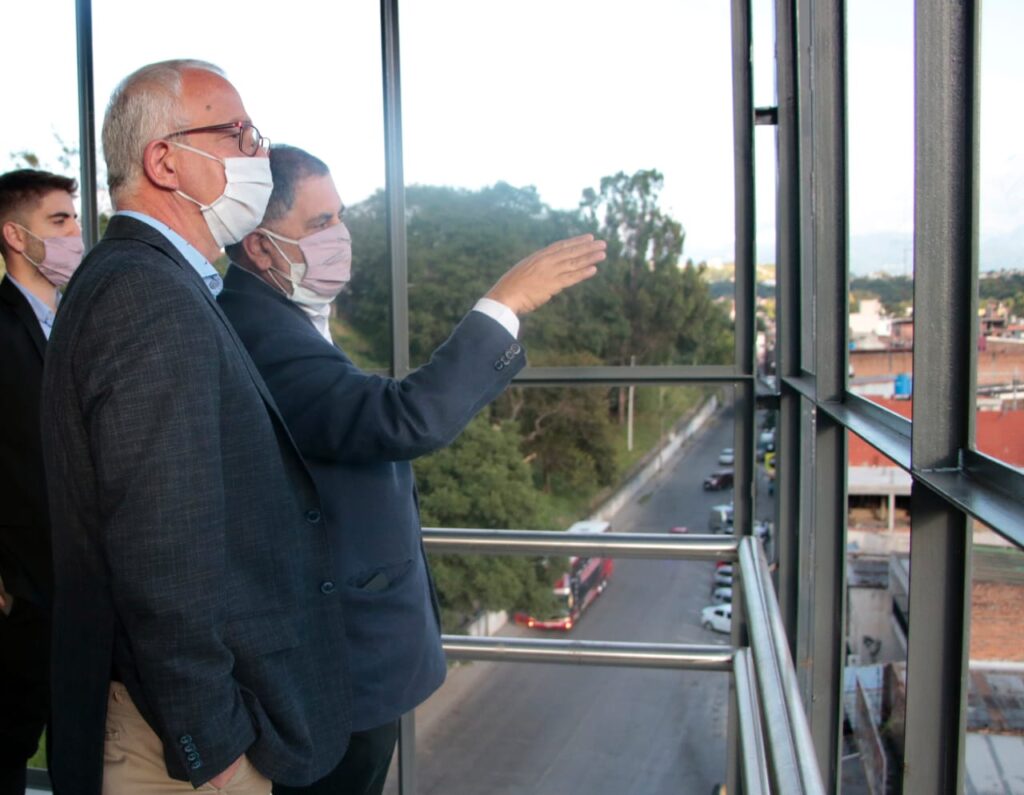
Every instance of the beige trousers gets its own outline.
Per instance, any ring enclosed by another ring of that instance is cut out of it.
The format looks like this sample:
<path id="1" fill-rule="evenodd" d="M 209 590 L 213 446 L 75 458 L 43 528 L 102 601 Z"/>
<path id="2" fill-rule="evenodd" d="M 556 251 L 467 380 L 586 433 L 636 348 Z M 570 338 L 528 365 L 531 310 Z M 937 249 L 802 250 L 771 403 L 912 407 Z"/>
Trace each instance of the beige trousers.
<path id="1" fill-rule="evenodd" d="M 271 782 L 254 768 L 246 757 L 226 787 L 219 789 L 207 783 L 196 789 L 187 781 L 179 781 L 169 777 L 165 765 L 162 742 L 138 712 L 123 684 L 112 681 L 109 692 L 104 757 L 103 795 L 176 795 L 197 792 L 219 792 L 228 795 L 271 795 Z"/>

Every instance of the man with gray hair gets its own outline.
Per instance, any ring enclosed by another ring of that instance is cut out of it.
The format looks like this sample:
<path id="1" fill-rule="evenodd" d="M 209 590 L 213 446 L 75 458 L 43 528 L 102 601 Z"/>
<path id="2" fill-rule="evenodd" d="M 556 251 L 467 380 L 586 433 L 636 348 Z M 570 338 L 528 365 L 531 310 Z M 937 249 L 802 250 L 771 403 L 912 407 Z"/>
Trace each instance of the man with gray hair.
<path id="1" fill-rule="evenodd" d="M 201 786 L 244 795 L 269 793 L 273 779 L 300 786 L 321 777 L 337 764 L 349 729 L 342 612 L 330 564 L 332 556 L 315 487 L 258 373 L 213 298 L 221 280 L 210 264 L 223 246 L 239 241 L 259 224 L 272 189 L 266 146 L 233 86 L 215 66 L 197 61 L 170 61 L 141 68 L 115 89 L 104 120 L 103 139 L 115 216 L 68 286 L 50 339 L 43 380 L 42 427 L 54 545 L 53 746 L 50 774 L 61 795 L 144 795 L 192 791 Z"/>

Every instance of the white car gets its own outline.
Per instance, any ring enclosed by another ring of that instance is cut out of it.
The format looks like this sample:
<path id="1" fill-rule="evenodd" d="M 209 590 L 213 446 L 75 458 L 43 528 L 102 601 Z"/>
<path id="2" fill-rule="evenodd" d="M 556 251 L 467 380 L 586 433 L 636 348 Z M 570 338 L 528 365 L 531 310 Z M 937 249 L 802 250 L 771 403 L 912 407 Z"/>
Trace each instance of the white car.
<path id="1" fill-rule="evenodd" d="M 718 458 L 718 464 L 722 466 L 730 466 L 734 464 L 734 448 L 723 448 Z"/>
<path id="2" fill-rule="evenodd" d="M 712 601 L 716 604 L 731 604 L 732 598 L 732 590 L 731 586 L 719 586 L 714 589 L 712 595 Z"/>
<path id="3" fill-rule="evenodd" d="M 723 633 L 731 633 L 731 604 L 720 604 L 718 605 L 711 605 L 703 609 L 701 615 L 701 624 L 705 629 Z"/>

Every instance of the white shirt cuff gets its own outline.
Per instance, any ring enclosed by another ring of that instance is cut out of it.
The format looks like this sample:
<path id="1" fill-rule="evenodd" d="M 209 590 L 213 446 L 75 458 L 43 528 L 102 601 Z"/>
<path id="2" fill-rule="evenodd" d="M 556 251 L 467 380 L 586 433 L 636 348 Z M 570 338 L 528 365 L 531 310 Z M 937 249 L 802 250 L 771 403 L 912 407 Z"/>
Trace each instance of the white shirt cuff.
<path id="1" fill-rule="evenodd" d="M 478 311 L 492 318 L 504 327 L 514 339 L 518 337 L 520 322 L 515 313 L 505 305 L 492 299 L 486 298 L 480 298 L 473 307 L 473 311 Z"/>

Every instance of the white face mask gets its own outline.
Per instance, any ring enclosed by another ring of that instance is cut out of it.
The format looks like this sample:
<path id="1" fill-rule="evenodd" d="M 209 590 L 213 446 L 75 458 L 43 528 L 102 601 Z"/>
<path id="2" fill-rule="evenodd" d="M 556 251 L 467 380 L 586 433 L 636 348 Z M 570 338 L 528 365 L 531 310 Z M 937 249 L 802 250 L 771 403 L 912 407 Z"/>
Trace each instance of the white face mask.
<path id="1" fill-rule="evenodd" d="M 175 146 L 219 162 L 224 166 L 226 183 L 223 193 L 211 205 L 206 205 L 179 190 L 175 193 L 200 207 L 210 232 L 218 246 L 222 248 L 238 242 L 257 228 L 264 215 L 273 187 L 269 158 L 263 157 L 231 157 L 223 159 L 187 145 L 171 141 Z"/>

